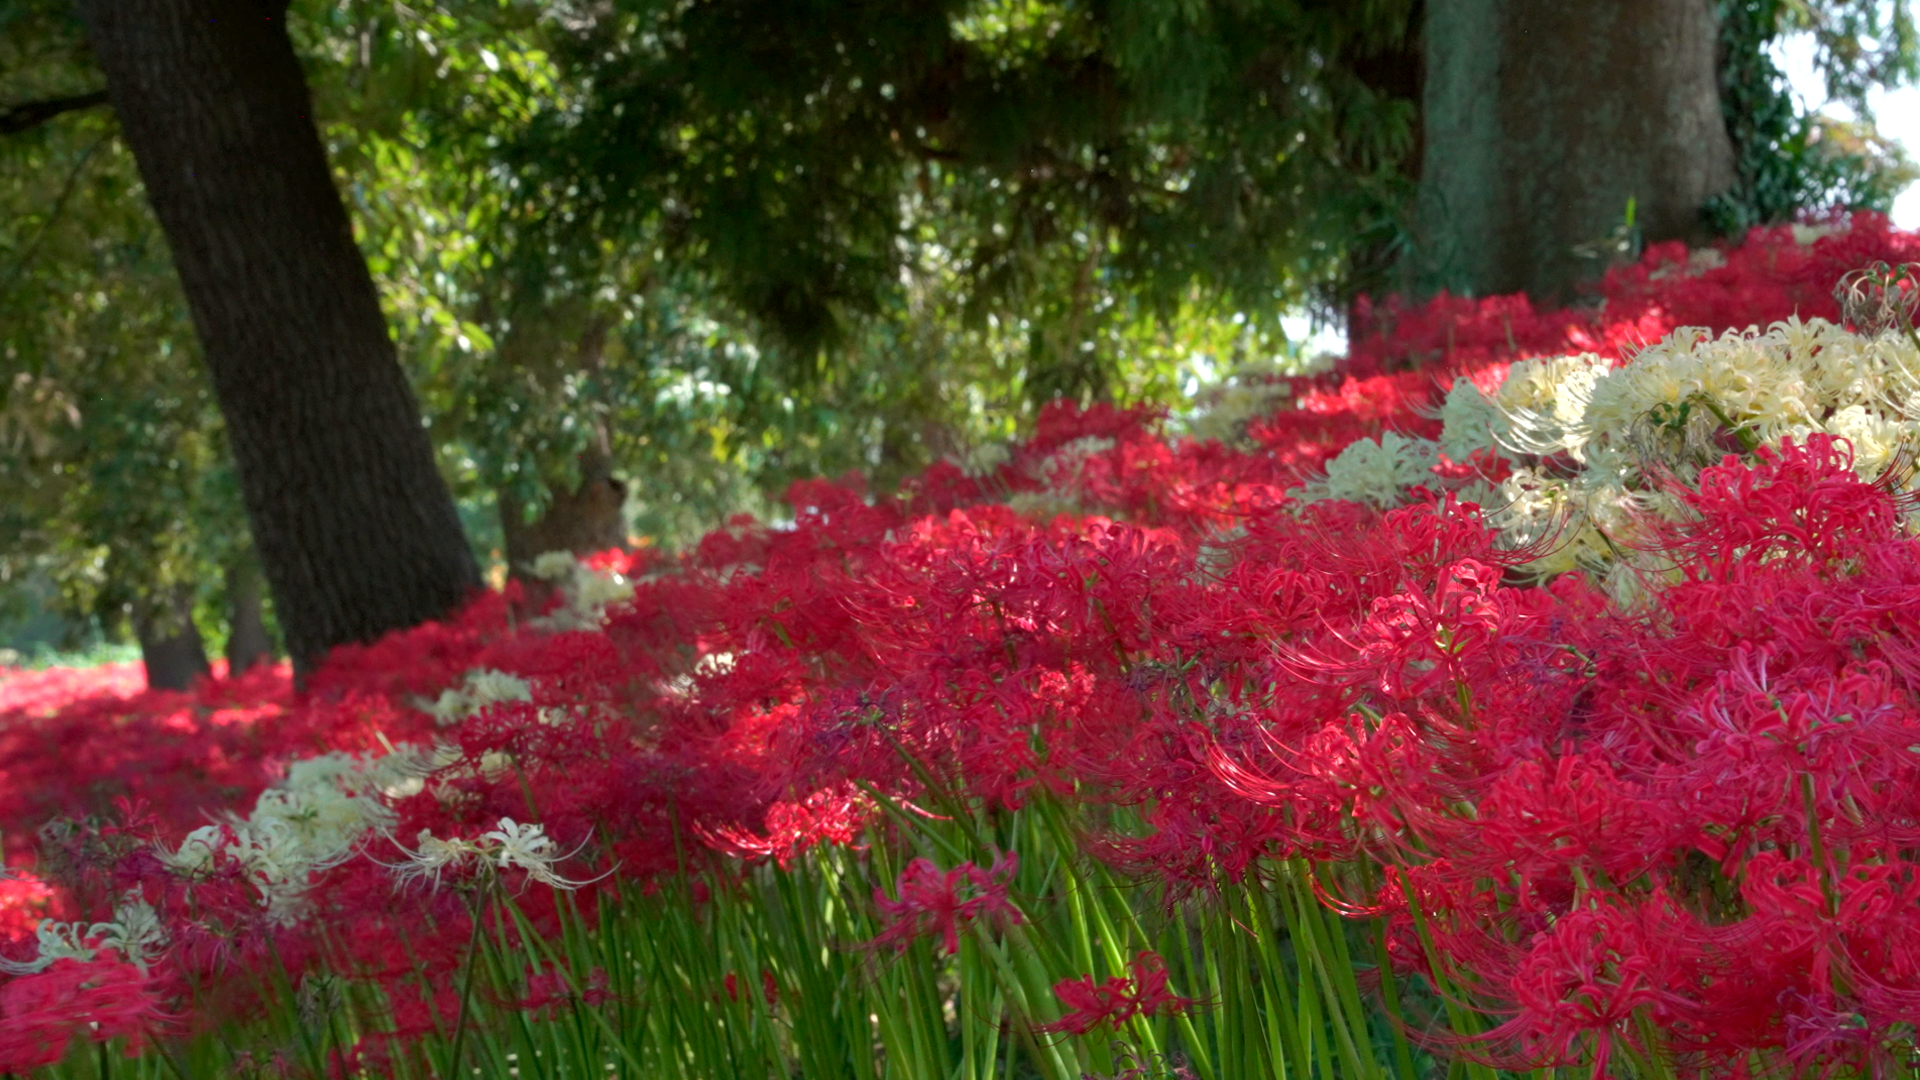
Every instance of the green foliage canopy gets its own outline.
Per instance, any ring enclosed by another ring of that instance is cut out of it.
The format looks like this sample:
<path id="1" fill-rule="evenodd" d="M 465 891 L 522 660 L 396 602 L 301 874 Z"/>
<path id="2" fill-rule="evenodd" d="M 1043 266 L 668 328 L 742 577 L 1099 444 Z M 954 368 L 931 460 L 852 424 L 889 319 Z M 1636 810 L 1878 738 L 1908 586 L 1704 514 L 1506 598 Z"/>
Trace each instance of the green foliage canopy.
<path id="1" fill-rule="evenodd" d="M 1397 44 L 1411 9 L 1406 0 L 1300 3 L 1201 0 L 821 2 L 624 0 L 554 8 L 556 56 L 583 93 L 576 107 L 544 113 L 514 149 L 518 184 L 558 187 L 568 196 L 544 221 L 551 241 L 529 247 L 529 267 L 542 278 L 555 274 L 551 259 L 586 249 L 566 236 L 657 236 L 665 252 L 706 269 L 720 293 L 770 331 L 804 369 L 858 317 L 876 314 L 894 292 L 914 244 L 915 207 L 939 206 L 938 242 L 956 255 L 970 314 L 1027 309 L 1094 279 L 1170 312 L 1200 281 L 1225 310 L 1268 312 L 1296 304 L 1337 268 L 1356 219 L 1394 198 L 1414 119 L 1412 103 L 1383 97 L 1354 75 L 1350 58 Z M 1061 371 L 1046 391 L 1098 391 L 1098 378 L 1076 370 L 1083 342 L 1035 337 Z"/>

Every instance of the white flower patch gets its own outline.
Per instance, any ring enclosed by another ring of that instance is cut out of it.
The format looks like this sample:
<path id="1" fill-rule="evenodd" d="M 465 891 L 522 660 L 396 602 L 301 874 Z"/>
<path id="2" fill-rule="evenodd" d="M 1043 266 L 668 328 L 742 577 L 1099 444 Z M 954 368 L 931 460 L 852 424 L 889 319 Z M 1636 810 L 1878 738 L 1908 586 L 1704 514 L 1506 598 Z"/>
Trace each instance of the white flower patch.
<path id="1" fill-rule="evenodd" d="M 1292 387 L 1286 377 L 1291 373 L 1272 360 L 1259 360 L 1244 364 L 1220 382 L 1200 388 L 1195 397 L 1195 410 L 1186 423 L 1188 433 L 1198 441 L 1214 440 L 1230 444 L 1245 438 L 1250 423 L 1270 416 L 1282 409 L 1292 397 Z"/>
<path id="2" fill-rule="evenodd" d="M 36 928 L 37 952 L 33 959 L 25 961 L 0 960 L 0 970 L 14 975 L 37 974 L 63 958 L 86 962 L 95 960 L 101 950 L 110 950 L 145 971 L 156 961 L 167 943 L 167 934 L 157 914 L 136 890 L 128 893 L 116 906 L 111 920 L 90 924 L 43 919 Z"/>
<path id="3" fill-rule="evenodd" d="M 530 702 L 532 698 L 531 686 L 524 680 L 504 672 L 483 669 L 469 672 L 461 686 L 444 690 L 436 701 L 426 709 L 442 727 L 457 724 L 492 704 L 504 701 Z"/>
<path id="4" fill-rule="evenodd" d="M 1862 405 L 1851 405 L 1838 411 L 1825 422 L 1828 433 L 1848 439 L 1854 447 L 1856 469 L 1864 475 L 1877 475 L 1890 466 L 1902 446 L 1920 446 L 1920 424 L 1910 420 L 1895 420 Z"/>
<path id="5" fill-rule="evenodd" d="M 454 755 L 450 747 L 437 747 L 427 752 L 409 748 L 380 755 L 357 755 L 335 752 L 295 762 L 282 782 L 262 792 L 248 818 L 199 828 L 189 833 L 176 850 L 159 852 L 160 859 L 178 873 L 194 874 L 208 871 L 220 855 L 234 860 L 245 870 L 269 911 L 282 922 L 292 919 L 301 907 L 310 876 L 348 858 L 370 831 L 388 828 L 395 816 L 385 800 L 417 792 L 428 774 L 446 765 Z"/>
<path id="6" fill-rule="evenodd" d="M 1438 460 L 1440 444 L 1432 440 L 1406 437 L 1394 432 L 1386 432 L 1378 440 L 1362 439 L 1351 444 L 1327 466 L 1326 476 L 1297 490 L 1301 499 L 1308 502 L 1330 499 L 1353 501 L 1384 508 L 1397 505 L 1410 488 L 1433 480 L 1431 470 Z"/>
<path id="7" fill-rule="evenodd" d="M 1501 446 L 1511 427 L 1507 413 L 1495 405 L 1468 379 L 1462 377 L 1456 379 L 1445 400 L 1441 414 L 1444 428 L 1439 447 L 1451 461 L 1464 462 L 1475 452 L 1491 446 Z"/>
<path id="8" fill-rule="evenodd" d="M 1679 506 L 1662 481 L 1667 476 L 1687 477 L 1729 451 L 1748 450 L 1823 433 L 1846 439 L 1854 446 L 1854 468 L 1864 478 L 1877 478 L 1920 441 L 1920 349 L 1903 334 L 1868 337 L 1824 321 L 1789 319 L 1769 327 L 1713 336 L 1700 329 L 1680 329 L 1617 367 L 1589 354 L 1516 362 L 1495 393 L 1483 394 L 1465 380 L 1458 380 L 1447 400 L 1440 446 L 1457 461 L 1482 448 L 1502 452 L 1515 466 L 1496 491 L 1477 484 L 1471 491 L 1510 548 L 1541 548 L 1543 556 L 1528 568 L 1545 575 L 1580 567 L 1598 572 L 1621 595 L 1638 593 L 1657 567 L 1618 567 L 1624 552 L 1638 550 L 1651 523 L 1675 518 Z M 1393 489 L 1387 478 L 1400 463 L 1364 441 L 1336 460 L 1346 489 L 1377 503 Z M 1331 468 L 1321 497 L 1332 497 L 1336 469 Z"/>
<path id="9" fill-rule="evenodd" d="M 1354 442 L 1328 465 L 1326 476 L 1295 491 L 1302 500 L 1345 499 L 1384 508 L 1400 505 L 1413 487 L 1434 481 L 1430 471 L 1439 453 L 1458 463 L 1484 452 L 1506 458 L 1513 470 L 1501 483 L 1473 480 L 1457 493 L 1463 501 L 1479 504 L 1506 548 L 1539 554 L 1525 569 L 1543 576 L 1586 568 L 1621 596 L 1636 595 L 1663 572 L 1656 558 L 1623 570 L 1620 561 L 1645 548 L 1653 529 L 1681 513 L 1666 479 L 1686 479 L 1724 455 L 1823 433 L 1846 439 L 1854 448 L 1854 468 L 1864 478 L 1877 478 L 1920 445 L 1920 349 L 1908 336 L 1890 333 L 1871 338 L 1820 320 L 1789 319 L 1769 327 L 1713 336 L 1700 329 L 1681 329 L 1617 366 L 1592 353 L 1516 361 L 1492 393 L 1457 378 L 1440 413 L 1444 428 L 1437 443 L 1393 434 Z"/>
<path id="10" fill-rule="evenodd" d="M 259 894 L 261 905 L 275 922 L 290 923 L 304 911 L 312 875 L 356 855 L 371 835 L 389 832 L 397 816 L 390 803 L 433 789 L 444 801 L 451 789 L 435 781 L 461 776 L 500 779 L 516 766 L 511 754 L 490 751 L 472 766 L 453 770 L 463 754 L 446 741 L 427 747 L 395 747 L 380 737 L 386 753 L 326 753 L 291 763 L 285 778 L 260 794 L 250 814 L 194 829 L 174 848 L 157 850 L 157 857 L 175 873 L 191 877 L 207 874 L 220 864 L 238 865 Z M 502 819 L 499 828 L 476 840 L 439 840 L 424 831 L 409 855 L 408 873 L 437 880 L 446 869 L 482 857 L 495 869 L 519 868 L 531 879 L 560 888 L 578 887 L 552 870 L 561 856 L 539 826 Z M 143 964 L 165 943 L 160 920 L 146 904 L 128 901 L 109 922 L 88 925 L 46 922 L 39 929 L 39 956 L 27 962 L 0 961 L 0 971 L 39 971 L 59 958 L 91 959 L 99 949 L 112 948 Z M 423 708 L 443 726 L 455 725 L 497 702 L 532 702 L 534 688 L 523 678 L 497 670 L 477 669 Z M 606 605 L 632 596 L 632 587 L 615 575 L 595 574 L 564 553 L 542 557 L 546 571 L 565 574 L 568 605 L 550 627 L 598 625 Z M 544 705 L 535 713 L 539 724 L 558 727 L 576 721 L 574 709 Z"/>
<path id="11" fill-rule="evenodd" d="M 1043 459 L 1040 465 L 1041 475 L 1035 478 L 1056 487 L 1076 481 L 1083 472 L 1089 459 L 1114 449 L 1117 443 L 1113 438 L 1102 436 L 1085 436 L 1061 445 Z"/>
<path id="12" fill-rule="evenodd" d="M 1674 426 L 1682 414 L 1706 414 L 1728 429 L 1747 432 L 1762 442 L 1777 444 L 1780 438 L 1797 430 L 1815 430 L 1826 410 L 1808 357 L 1794 357 L 1772 340 L 1731 333 L 1714 340 L 1700 329 L 1679 330 L 1597 381 L 1580 424 L 1586 440 L 1624 444 L 1646 424 Z"/>
<path id="13" fill-rule="evenodd" d="M 462 753 L 449 743 L 396 749 L 382 737 L 387 753 L 328 753 L 292 762 L 284 779 L 261 793 L 249 815 L 191 830 L 175 848 L 161 848 L 155 855 L 175 873 L 190 877 L 210 873 L 218 864 L 238 865 L 259 894 L 261 906 L 278 922 L 289 923 L 303 912 L 312 876 L 357 854 L 370 835 L 390 831 L 396 817 L 390 802 L 425 792 L 432 778 L 445 777 Z M 532 879 L 560 889 L 579 886 L 553 870 L 564 857 L 539 826 L 501 819 L 499 827 L 476 840 L 440 840 L 423 831 L 408 856 L 407 873 L 436 880 L 448 869 L 478 858 L 495 870 L 518 869 Z M 0 971 L 39 971 L 60 958 L 92 959 L 100 949 L 111 949 L 144 966 L 165 946 L 164 929 L 156 913 L 136 897 L 129 897 L 107 922 L 90 924 L 43 922 L 38 930 L 38 956 L 27 962 L 0 961 Z M 549 629 L 588 629 L 600 626 L 607 606 L 632 598 L 633 586 L 618 575 L 593 571 L 565 552 L 543 554 L 533 569 L 559 584 L 565 605 L 542 623 Z M 442 727 L 457 724 L 495 703 L 533 701 L 533 687 L 523 678 L 497 670 L 477 669 L 423 707 Z M 511 755 L 495 751 L 485 754 L 469 774 L 498 779 L 515 767 Z M 572 708 L 544 705 L 536 713 L 539 724 L 556 727 L 576 721 Z"/>
<path id="14" fill-rule="evenodd" d="M 989 442 L 973 448 L 955 462 L 965 476 L 971 479 L 979 479 L 992 475 L 1012 458 L 1011 446 L 1003 442 Z"/>
<path id="15" fill-rule="evenodd" d="M 562 595 L 563 604 L 546 616 L 535 621 L 535 625 L 554 631 L 593 630 L 603 626 L 606 607 L 630 600 L 634 594 L 634 586 L 620 574 L 593 570 L 565 550 L 544 553 L 534 560 L 529 569 L 533 576 L 553 583 Z"/>
<path id="16" fill-rule="evenodd" d="M 1495 425 L 1495 445 L 1516 455 L 1549 456 L 1563 451 L 1577 461 L 1584 460 L 1587 437 L 1583 422 L 1597 384 L 1610 370 L 1607 361 L 1590 353 L 1568 356 L 1528 360 L 1514 363 L 1490 404 L 1503 416 L 1503 422 Z M 1472 438 L 1471 430 L 1454 435 L 1445 433 L 1442 438 L 1460 444 Z"/>

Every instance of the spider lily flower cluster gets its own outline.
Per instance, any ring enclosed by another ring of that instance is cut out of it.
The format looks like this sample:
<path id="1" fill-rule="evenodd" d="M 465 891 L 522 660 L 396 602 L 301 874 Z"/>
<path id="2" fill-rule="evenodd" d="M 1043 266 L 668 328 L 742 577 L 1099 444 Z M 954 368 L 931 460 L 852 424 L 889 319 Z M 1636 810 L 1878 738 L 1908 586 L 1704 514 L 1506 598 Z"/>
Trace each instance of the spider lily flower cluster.
<path id="1" fill-rule="evenodd" d="M 289 921 L 298 915 L 312 876 L 349 858 L 372 831 L 388 827 L 395 820 L 387 800 L 419 792 L 424 777 L 451 762 L 451 753 L 444 747 L 429 751 L 409 749 L 362 757 L 337 751 L 293 763 L 284 781 L 261 792 L 249 817 L 193 829 L 174 849 L 158 852 L 159 861 L 185 876 L 207 875 L 226 865 L 240 868 L 258 890 L 262 904 L 279 920 Z"/>
<path id="2" fill-rule="evenodd" d="M 580 561 L 567 552 L 549 552 L 537 558 L 530 570 L 535 577 L 550 582 L 559 590 L 561 602 L 541 618 L 539 626 L 559 631 L 596 629 L 602 625 L 606 607 L 632 599 L 634 588 L 620 571 L 605 567 L 596 567 Z"/>
<path id="3" fill-rule="evenodd" d="M 304 1067 L 347 1075 L 446 1075 L 549 1015 L 595 1057 L 640 1075 L 840 1075 L 882 1056 L 895 1075 L 1119 1075 L 1122 1060 L 1179 1061 L 1196 1076 L 1419 1077 L 1449 1057 L 1470 1077 L 1494 1066 L 1727 1079 L 1769 1072 L 1868 1076 L 1911 1048 L 1920 981 L 1920 558 L 1899 463 L 1917 421 L 1911 342 L 1844 328 L 1832 286 L 1855 266 L 1913 262 L 1920 242 L 1864 217 L 1817 233 L 1767 229 L 1712 259 L 1664 248 L 1607 278 L 1605 313 L 1535 311 L 1520 297 L 1381 306 L 1338 370 L 1288 381 L 1266 416 L 1231 416 L 1218 441 L 1171 438 L 1147 410 L 1054 407 L 1006 454 L 934 467 L 885 500 L 846 484 L 796 484 L 790 529 L 732 523 L 680 560 L 610 554 L 535 627 L 492 594 L 452 620 L 337 653 L 303 698 L 269 681 L 16 710 L 0 730 L 9 857 L 22 865 L 36 821 L 57 810 L 74 820 L 39 841 L 47 885 L 0 897 L 0 1070 L 36 1068 L 61 1039 L 163 1022 L 182 1039 L 245 1029 L 259 1003 L 206 992 L 264 972 L 354 991 L 307 995 L 308 1014 L 354 1041 Z M 81 797 L 100 789 L 127 796 L 113 811 Z M 462 891 L 477 879 L 545 886 Z M 50 791 L 24 777 L 86 777 Z"/>
<path id="4" fill-rule="evenodd" d="M 492 670 L 480 670 L 467 673 L 462 686 L 445 689 L 426 709 L 442 726 L 457 724 L 495 703 L 516 701 L 524 702 L 533 700 L 531 690 L 527 682 L 512 675 Z"/>

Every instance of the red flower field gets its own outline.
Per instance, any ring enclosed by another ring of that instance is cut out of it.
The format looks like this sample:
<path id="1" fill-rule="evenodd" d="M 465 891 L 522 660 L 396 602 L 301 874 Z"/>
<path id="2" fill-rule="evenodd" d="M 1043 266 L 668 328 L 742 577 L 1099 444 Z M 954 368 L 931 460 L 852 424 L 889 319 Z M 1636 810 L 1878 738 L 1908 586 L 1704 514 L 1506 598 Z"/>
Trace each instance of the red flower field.
<path id="1" fill-rule="evenodd" d="M 781 1067 L 816 1076 L 863 1056 L 950 1069 L 1019 1056 L 1042 1075 L 1118 1074 L 1134 1052 L 1225 1079 L 1283 1060 L 1321 1075 L 1417 1075 L 1435 1057 L 1471 1070 L 1575 1066 L 1594 1074 L 1878 1074 L 1913 1049 L 1920 992 L 1920 575 L 1907 470 L 1862 479 L 1850 443 L 1816 431 L 1747 450 L 1721 430 L 1710 462 L 1658 481 L 1674 512 L 1642 523 L 1662 566 L 1631 602 L 1581 570 L 1540 578 L 1469 495 L 1509 465 L 1441 459 L 1398 506 L 1298 497 L 1347 445 L 1387 433 L 1433 438 L 1456 377 L 1493 389 L 1517 360 L 1589 350 L 1618 366 L 1681 326 L 1719 331 L 1841 315 L 1832 288 L 1855 267 L 1920 260 L 1920 240 L 1865 214 L 1819 232 L 1765 229 L 1723 253 L 1657 248 L 1608 276 L 1594 305 L 1544 313 L 1512 297 L 1374 306 L 1375 328 L 1334 371 L 1291 381 L 1288 408 L 1249 421 L 1238 444 L 1182 440 L 1145 410 L 1053 408 L 990 474 L 939 465 L 890 498 L 869 498 L 855 479 L 795 485 L 791 529 L 734 521 L 681 559 L 609 552 L 567 578 L 547 620 L 515 622 L 506 596 L 480 596 L 458 618 L 338 652 L 297 696 L 284 669 L 209 680 L 191 693 L 143 692 L 131 667 L 0 675 L 0 826 L 15 879 L 0 896 L 0 1072 L 61 1061 L 71 1041 L 112 1040 L 126 1052 L 348 1075 L 433 1072 L 578 1020 L 567 1051 L 633 1076 Z"/>

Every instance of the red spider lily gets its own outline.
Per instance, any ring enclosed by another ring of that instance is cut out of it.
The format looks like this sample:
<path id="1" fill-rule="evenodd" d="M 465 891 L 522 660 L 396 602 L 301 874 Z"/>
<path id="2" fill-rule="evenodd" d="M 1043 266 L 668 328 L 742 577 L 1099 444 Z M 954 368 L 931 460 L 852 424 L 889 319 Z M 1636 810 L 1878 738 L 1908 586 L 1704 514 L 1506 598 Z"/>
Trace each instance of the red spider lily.
<path id="1" fill-rule="evenodd" d="M 770 1008 L 776 1006 L 779 1000 L 778 982 L 770 969 L 762 969 L 760 977 L 762 998 Z M 728 972 L 723 979 L 723 986 L 728 1000 L 736 1002 L 740 1000 L 739 977 L 736 972 Z"/>
<path id="2" fill-rule="evenodd" d="M 597 966 L 590 970 L 584 982 L 558 969 L 538 973 L 529 968 L 527 975 L 527 992 L 515 1003 L 519 1008 L 533 1013 L 550 1014 L 557 1007 L 574 1003 L 597 1006 L 613 1000 L 615 996 L 610 989 L 609 975 L 604 968 Z"/>
<path id="3" fill-rule="evenodd" d="M 889 899 L 883 890 L 875 889 L 874 902 L 887 925 L 869 944 L 873 946 L 892 946 L 901 950 L 911 941 L 936 932 L 941 935 L 943 949 L 949 956 L 958 952 L 958 935 L 962 926 L 989 915 L 1016 923 L 1023 921 L 1020 913 L 1007 897 L 1008 886 L 1018 867 L 1017 852 L 1008 852 L 996 858 L 988 870 L 967 861 L 944 873 L 926 859 L 915 859 L 899 874 L 895 890 L 898 899 Z"/>
<path id="4" fill-rule="evenodd" d="M 850 785 L 845 784 L 811 793 L 802 800 L 774 802 L 766 811 L 766 835 L 762 837 L 724 826 L 701 830 L 704 838 L 715 847 L 744 859 L 773 858 L 783 871 L 808 850 L 823 843 L 854 847 L 874 813 L 872 800 Z"/>
<path id="5" fill-rule="evenodd" d="M 61 1061 L 74 1034 L 84 1032 L 95 1041 L 126 1037 L 128 1055 L 136 1054 L 159 1027 L 173 1019 L 159 1006 L 151 976 L 133 965 L 109 959 L 88 963 L 61 959 L 41 973 L 16 979 L 0 987 L 0 1070 L 24 1072 Z"/>
<path id="6" fill-rule="evenodd" d="M 1863 541 L 1891 535 L 1899 510 L 1895 497 L 1882 487 L 1858 481 L 1849 444 L 1828 434 L 1814 433 L 1801 444 L 1787 438 L 1778 452 L 1762 446 L 1752 467 L 1730 456 L 1721 465 L 1702 470 L 1696 490 L 1683 493 L 1683 499 L 1700 518 L 1677 538 L 1684 552 L 1679 565 L 1689 572 L 1721 577 L 1767 561 L 1785 558 L 1825 562 L 1856 551 Z"/>
<path id="7" fill-rule="evenodd" d="M 388 986 L 387 993 L 389 998 L 394 1038 L 402 1040 L 415 1039 L 431 1033 L 450 1034 L 458 1023 L 460 1011 L 460 995 L 458 987 L 450 977 L 432 977 L 430 986 L 423 985 L 421 980 L 396 981 Z"/>
<path id="8" fill-rule="evenodd" d="M 1490 1040 L 1516 1033 L 1532 1060 L 1571 1063 L 1585 1057 L 1592 1061 L 1594 1077 L 1605 1076 L 1615 1045 L 1624 1043 L 1646 1050 L 1630 1021 L 1635 1012 L 1644 1009 L 1669 1025 L 1693 1012 L 1683 990 L 1695 977 L 1689 968 L 1701 960 L 1680 944 L 1686 937 L 1673 934 L 1683 919 L 1663 897 L 1655 896 L 1643 905 L 1625 909 L 1608 902 L 1575 908 L 1559 918 L 1550 929 L 1538 934 L 1512 976 L 1512 988 L 1522 1014 L 1488 1035 Z"/>
<path id="9" fill-rule="evenodd" d="M 1096 985 L 1092 975 L 1059 981 L 1053 988 L 1057 998 L 1067 1010 L 1059 1020 L 1034 1026 L 1037 1032 L 1083 1035 L 1094 1030 L 1104 1023 L 1116 1031 L 1135 1015 L 1147 1017 L 1184 1012 L 1197 1004 L 1196 1000 L 1171 994 L 1167 988 L 1169 978 L 1163 959 L 1153 952 L 1143 951 L 1136 955 L 1130 977 L 1111 976 Z"/>

